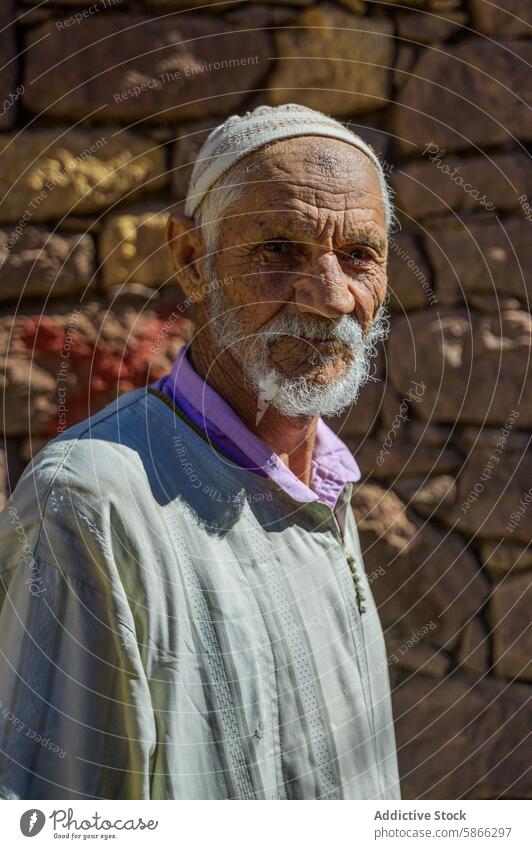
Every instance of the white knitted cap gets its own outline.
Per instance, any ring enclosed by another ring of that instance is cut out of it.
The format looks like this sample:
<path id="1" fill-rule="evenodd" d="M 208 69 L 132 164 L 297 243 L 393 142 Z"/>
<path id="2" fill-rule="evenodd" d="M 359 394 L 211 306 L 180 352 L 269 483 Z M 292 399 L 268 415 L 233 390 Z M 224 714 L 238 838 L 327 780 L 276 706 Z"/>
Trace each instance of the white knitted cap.
<path id="1" fill-rule="evenodd" d="M 184 212 L 192 218 L 206 194 L 218 179 L 239 160 L 270 142 L 301 136 L 320 136 L 338 139 L 349 143 L 368 156 L 382 175 L 382 168 L 374 151 L 366 142 L 339 122 L 322 113 L 294 103 L 274 107 L 260 106 L 242 115 L 232 115 L 222 124 L 213 129 L 200 150 L 190 179 Z"/>

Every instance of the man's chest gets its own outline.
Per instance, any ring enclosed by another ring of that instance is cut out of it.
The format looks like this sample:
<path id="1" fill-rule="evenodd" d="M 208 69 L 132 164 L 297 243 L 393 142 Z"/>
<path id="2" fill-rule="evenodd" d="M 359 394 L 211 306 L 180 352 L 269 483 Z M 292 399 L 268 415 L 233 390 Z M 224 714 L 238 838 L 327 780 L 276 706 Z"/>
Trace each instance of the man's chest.
<path id="1" fill-rule="evenodd" d="M 194 752 L 193 773 L 214 768 L 212 758 L 226 764 L 229 795 L 265 798 L 350 797 L 362 771 L 374 795 L 381 793 L 377 745 L 380 722 L 374 704 L 387 693 L 386 663 L 381 630 L 372 600 L 361 615 L 347 553 L 360 560 L 357 540 L 347 531 L 345 545 L 330 525 L 310 530 L 306 523 L 265 514 L 246 502 L 235 520 L 235 511 L 223 515 L 234 521 L 198 522 L 192 514 L 169 510 L 165 520 L 165 540 L 158 540 L 159 563 L 142 587 L 143 657 L 152 694 L 168 744 L 158 757 L 175 759 L 178 752 Z M 172 765 L 172 772 L 189 769 L 177 758 Z"/>

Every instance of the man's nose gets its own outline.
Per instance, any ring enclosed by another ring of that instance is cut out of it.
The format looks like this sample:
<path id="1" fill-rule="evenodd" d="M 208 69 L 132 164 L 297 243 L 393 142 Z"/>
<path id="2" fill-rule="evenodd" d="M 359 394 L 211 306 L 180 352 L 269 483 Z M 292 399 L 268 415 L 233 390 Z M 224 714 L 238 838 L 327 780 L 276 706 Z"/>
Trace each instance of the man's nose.
<path id="1" fill-rule="evenodd" d="M 329 252 L 318 257 L 314 257 L 306 269 L 297 276 L 294 283 L 294 301 L 299 311 L 316 313 L 328 318 L 338 318 L 344 315 L 352 313 L 355 307 L 355 299 L 348 286 L 348 279 L 341 267 L 335 253 Z"/>

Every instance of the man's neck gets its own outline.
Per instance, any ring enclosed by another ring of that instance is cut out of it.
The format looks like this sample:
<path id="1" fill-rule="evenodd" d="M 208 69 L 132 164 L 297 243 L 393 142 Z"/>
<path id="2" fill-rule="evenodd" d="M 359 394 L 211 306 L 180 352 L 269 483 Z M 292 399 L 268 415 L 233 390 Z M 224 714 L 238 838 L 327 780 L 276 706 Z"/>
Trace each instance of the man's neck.
<path id="1" fill-rule="evenodd" d="M 317 426 L 319 417 L 300 416 L 296 418 L 283 415 L 272 404 L 268 405 L 257 423 L 258 403 L 257 396 L 246 383 L 240 366 L 232 356 L 229 350 L 213 353 L 212 347 L 204 334 L 196 334 L 189 347 L 189 356 L 191 363 L 200 376 L 228 403 L 250 431 L 267 445 L 290 469 L 303 483 L 310 487 L 311 467 Z"/>

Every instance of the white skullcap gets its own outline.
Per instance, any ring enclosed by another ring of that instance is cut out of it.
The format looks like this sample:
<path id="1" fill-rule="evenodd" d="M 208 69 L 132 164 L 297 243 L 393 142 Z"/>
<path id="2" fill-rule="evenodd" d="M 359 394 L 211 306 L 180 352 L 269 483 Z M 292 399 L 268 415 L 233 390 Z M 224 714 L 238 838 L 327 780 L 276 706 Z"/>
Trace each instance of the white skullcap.
<path id="1" fill-rule="evenodd" d="M 260 106 L 242 115 L 232 115 L 222 124 L 213 129 L 200 150 L 190 179 L 185 206 L 185 213 L 192 217 L 207 193 L 219 178 L 239 160 L 270 142 L 302 136 L 320 136 L 338 139 L 354 146 L 372 160 L 381 174 L 382 168 L 374 151 L 364 140 L 334 119 L 322 113 L 294 103 L 274 107 Z"/>

